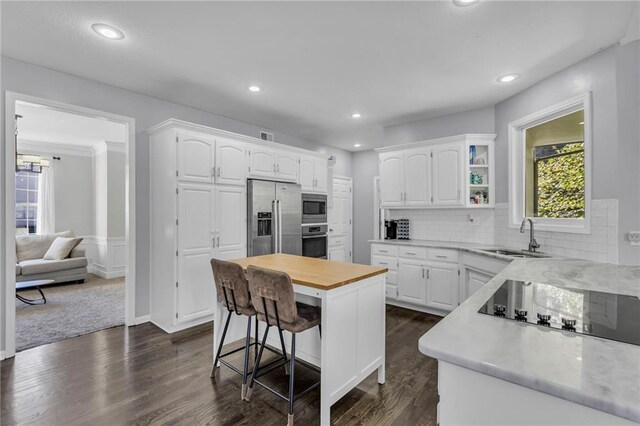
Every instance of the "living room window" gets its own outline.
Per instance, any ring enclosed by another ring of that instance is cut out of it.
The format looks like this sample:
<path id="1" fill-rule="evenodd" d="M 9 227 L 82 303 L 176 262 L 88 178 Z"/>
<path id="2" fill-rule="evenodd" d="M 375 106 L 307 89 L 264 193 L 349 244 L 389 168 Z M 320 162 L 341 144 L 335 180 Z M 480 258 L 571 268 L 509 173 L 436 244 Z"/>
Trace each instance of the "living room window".
<path id="1" fill-rule="evenodd" d="M 584 94 L 509 124 L 510 216 L 510 227 L 518 227 L 524 217 L 531 218 L 536 222 L 536 229 L 564 232 L 589 233 L 590 189 L 590 152 L 591 148 L 590 95 Z"/>
<path id="2" fill-rule="evenodd" d="M 38 188 L 40 174 L 25 171 L 16 173 L 16 234 L 33 234 L 37 233 Z"/>

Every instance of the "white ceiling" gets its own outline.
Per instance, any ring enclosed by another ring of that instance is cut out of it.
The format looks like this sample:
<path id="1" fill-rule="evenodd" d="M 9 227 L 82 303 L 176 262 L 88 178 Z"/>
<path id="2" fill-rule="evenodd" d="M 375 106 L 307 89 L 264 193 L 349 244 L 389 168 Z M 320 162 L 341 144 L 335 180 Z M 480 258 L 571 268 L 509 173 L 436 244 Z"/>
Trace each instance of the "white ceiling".
<path id="1" fill-rule="evenodd" d="M 29 141 L 41 143 L 54 144 L 89 149 L 96 149 L 103 145 L 106 141 L 124 144 L 126 139 L 126 129 L 124 125 L 106 120 L 83 116 L 60 111 L 37 105 L 20 102 L 16 106 L 16 113 L 22 116 L 18 122 L 18 135 L 19 141 Z"/>
<path id="2" fill-rule="evenodd" d="M 351 150 L 357 140 L 365 150 L 382 144 L 382 126 L 451 113 L 496 103 L 544 78 L 622 39 L 638 2 L 584 1 L 559 2 L 523 1 L 484 1 L 462 9 L 447 0 L 418 2 L 78 2 L 2 2 L 2 54 L 14 58 L 259 125 Z M 89 27 L 96 22 L 109 23 L 125 32 L 125 40 L 111 41 L 96 36 Z M 515 83 L 500 85 L 495 78 L 510 71 L 523 74 Z M 264 89 L 256 94 L 246 90 L 251 83 Z M 354 110 L 364 114 L 358 121 L 349 117 Z"/>

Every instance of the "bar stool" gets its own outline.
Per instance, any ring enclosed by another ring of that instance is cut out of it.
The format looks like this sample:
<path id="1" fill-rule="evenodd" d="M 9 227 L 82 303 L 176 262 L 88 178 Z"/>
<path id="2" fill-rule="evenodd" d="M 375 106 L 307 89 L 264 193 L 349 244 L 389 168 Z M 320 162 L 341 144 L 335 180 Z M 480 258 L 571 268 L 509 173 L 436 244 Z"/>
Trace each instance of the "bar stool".
<path id="1" fill-rule="evenodd" d="M 210 376 L 215 379 L 214 373 L 219 362 L 239 374 L 243 377 L 241 393 L 241 399 L 244 399 L 247 387 L 247 378 L 252 372 L 248 371 L 249 355 L 251 346 L 258 347 L 258 320 L 257 313 L 252 304 L 248 284 L 245 273 L 242 267 L 235 263 L 211 258 L 211 265 L 215 283 L 218 303 L 224 304 L 228 313 L 219 345 L 216 352 Z M 243 315 L 247 317 L 247 328 L 244 346 L 223 354 L 221 354 L 231 318 L 234 311 L 237 316 Z M 241 371 L 233 365 L 223 359 L 223 358 L 245 349 L 244 357 L 243 370 Z M 282 349 L 282 354 L 268 348 L 267 349 L 281 356 L 272 362 L 268 366 L 282 360 L 287 363 L 286 351 L 282 334 L 280 332 L 280 337 Z M 255 320 L 255 341 L 251 344 L 251 322 L 253 316 Z M 255 355 L 257 361 L 257 351 Z"/>
<path id="2" fill-rule="evenodd" d="M 256 362 L 252 374 L 248 389 L 245 395 L 245 400 L 249 401 L 254 383 L 258 384 L 289 403 L 288 420 L 288 426 L 292 426 L 294 418 L 293 410 L 295 400 L 321 385 L 319 381 L 298 394 L 294 396 L 296 334 L 321 325 L 321 308 L 304 304 L 296 301 L 290 276 L 286 273 L 257 267 L 249 266 L 247 270 L 247 277 L 258 319 L 266 323 L 267 327 L 261 342 Z M 283 329 L 292 333 L 289 373 L 289 387 L 288 398 L 257 379 L 272 370 L 274 368 L 261 367 L 260 363 L 270 327 L 275 325 L 281 334 Z"/>

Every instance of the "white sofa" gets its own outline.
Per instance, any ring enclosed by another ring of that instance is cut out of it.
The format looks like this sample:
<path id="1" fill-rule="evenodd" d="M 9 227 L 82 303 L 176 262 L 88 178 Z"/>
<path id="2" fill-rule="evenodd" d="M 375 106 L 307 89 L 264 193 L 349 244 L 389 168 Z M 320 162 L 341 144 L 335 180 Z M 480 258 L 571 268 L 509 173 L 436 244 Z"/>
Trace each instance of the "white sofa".
<path id="1" fill-rule="evenodd" d="M 43 257 L 53 242 L 58 237 L 74 237 L 72 230 L 58 233 L 41 235 L 16 235 L 16 282 L 36 280 L 52 280 L 56 283 L 71 282 L 82 282 L 86 279 L 88 262 L 83 249 L 77 247 L 73 249 L 68 257 L 62 260 L 44 260 Z"/>

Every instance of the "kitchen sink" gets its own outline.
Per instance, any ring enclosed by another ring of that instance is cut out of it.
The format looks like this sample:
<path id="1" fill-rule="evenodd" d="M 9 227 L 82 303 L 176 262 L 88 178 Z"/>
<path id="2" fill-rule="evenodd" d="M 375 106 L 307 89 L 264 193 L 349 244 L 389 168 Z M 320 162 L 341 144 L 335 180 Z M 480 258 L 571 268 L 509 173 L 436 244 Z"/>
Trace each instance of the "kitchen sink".
<path id="1" fill-rule="evenodd" d="M 478 249 L 485 252 L 498 254 L 511 257 L 518 258 L 545 258 L 550 257 L 544 254 L 532 253 L 525 253 L 521 251 L 512 250 L 506 249 L 496 249 L 490 248 L 492 249 Z"/>

